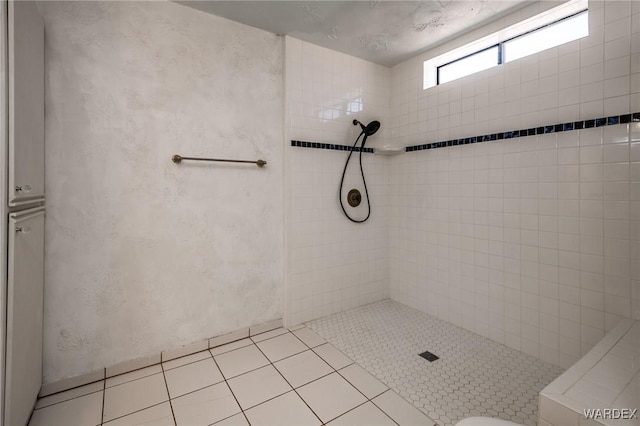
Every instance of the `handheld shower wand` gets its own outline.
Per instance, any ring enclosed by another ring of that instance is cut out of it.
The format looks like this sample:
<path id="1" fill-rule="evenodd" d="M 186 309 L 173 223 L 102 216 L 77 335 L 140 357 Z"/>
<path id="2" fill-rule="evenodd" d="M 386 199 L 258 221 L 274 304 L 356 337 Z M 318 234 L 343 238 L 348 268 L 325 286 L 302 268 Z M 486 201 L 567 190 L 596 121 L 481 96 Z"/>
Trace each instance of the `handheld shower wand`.
<path id="1" fill-rule="evenodd" d="M 367 138 L 377 132 L 380 127 L 380 121 L 373 121 L 366 125 L 355 119 L 353 121 L 353 125 L 360 125 L 362 131 L 358 136 L 348 156 L 343 170 L 339 192 L 339 199 L 342 210 L 346 217 L 353 222 L 358 223 L 363 223 L 370 217 L 371 209 L 367 186 L 362 164 L 362 154 Z M 361 174 L 367 200 L 368 212 L 366 217 L 360 220 L 351 218 L 344 207 L 342 196 L 342 190 L 347 167 L 354 150 L 361 136 L 364 136 L 360 147 L 359 160 Z"/>

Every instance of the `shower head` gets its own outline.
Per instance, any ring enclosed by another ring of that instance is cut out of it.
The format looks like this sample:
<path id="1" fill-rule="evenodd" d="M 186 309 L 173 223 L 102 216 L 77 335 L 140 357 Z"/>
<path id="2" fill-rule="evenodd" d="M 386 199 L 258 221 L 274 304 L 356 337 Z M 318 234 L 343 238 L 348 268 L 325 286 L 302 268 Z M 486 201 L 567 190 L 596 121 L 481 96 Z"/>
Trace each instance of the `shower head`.
<path id="1" fill-rule="evenodd" d="M 353 122 L 354 125 L 360 125 L 361 128 L 366 137 L 371 136 L 377 132 L 379 130 L 380 126 L 380 122 L 378 121 L 374 121 L 370 122 L 367 126 L 365 126 L 359 121 L 354 119 Z"/>

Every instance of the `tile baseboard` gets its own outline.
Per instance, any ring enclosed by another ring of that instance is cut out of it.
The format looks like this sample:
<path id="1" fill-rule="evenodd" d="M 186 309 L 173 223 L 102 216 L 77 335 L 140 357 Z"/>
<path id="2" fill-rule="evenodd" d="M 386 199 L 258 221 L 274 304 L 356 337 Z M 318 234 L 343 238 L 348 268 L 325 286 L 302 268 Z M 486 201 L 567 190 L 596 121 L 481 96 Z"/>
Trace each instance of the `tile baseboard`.
<path id="1" fill-rule="evenodd" d="M 168 350 L 161 353 L 161 358 L 162 362 L 164 362 L 206 350 L 209 348 L 208 339 L 203 340 L 177 348 Z"/>
<path id="2" fill-rule="evenodd" d="M 152 355 L 126 361 L 88 373 L 49 383 L 42 385 L 38 396 L 43 397 L 99 381 L 108 378 L 140 369 L 209 349 L 282 327 L 283 319 L 277 319 L 216 336 L 186 345 L 168 350 Z"/>
<path id="3" fill-rule="evenodd" d="M 279 328 L 283 326 L 283 319 L 277 319 L 271 321 L 256 325 L 249 328 L 249 335 L 252 336 L 273 330 Z"/>
<path id="4" fill-rule="evenodd" d="M 244 328 L 233 332 L 222 335 L 209 339 L 209 349 L 229 343 L 249 337 L 250 333 L 250 328 Z"/>
<path id="5" fill-rule="evenodd" d="M 153 355 L 132 360 L 123 362 L 110 367 L 107 367 L 106 370 L 105 378 L 109 378 L 115 376 L 157 364 L 161 362 L 161 354 Z"/>
<path id="6" fill-rule="evenodd" d="M 103 368 L 92 372 L 80 375 L 54 382 L 45 384 L 42 385 L 38 396 L 43 397 L 88 384 L 105 379 L 107 369 Z"/>

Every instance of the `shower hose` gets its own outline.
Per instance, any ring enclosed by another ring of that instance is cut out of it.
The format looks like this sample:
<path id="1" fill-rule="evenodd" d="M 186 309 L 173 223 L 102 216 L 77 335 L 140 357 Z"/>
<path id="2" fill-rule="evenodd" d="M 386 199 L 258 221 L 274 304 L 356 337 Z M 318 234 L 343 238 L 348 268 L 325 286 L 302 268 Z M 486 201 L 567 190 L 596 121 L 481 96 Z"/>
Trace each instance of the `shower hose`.
<path id="1" fill-rule="evenodd" d="M 362 155 L 364 148 L 366 142 L 367 136 L 364 129 L 356 139 L 347 158 L 343 171 L 340 184 L 339 195 L 339 199 L 342 210 L 346 217 L 351 221 L 357 223 L 362 223 L 368 220 L 371 214 L 371 209 L 366 181 L 365 176 L 363 170 L 362 159 Z M 347 168 L 352 155 L 360 139 L 364 135 L 360 148 L 359 157 L 359 161 L 360 169 L 366 196 L 367 202 L 368 213 L 364 219 L 355 219 L 350 216 L 347 212 L 344 205 L 342 197 L 342 191 L 344 183 L 344 180 Z"/>

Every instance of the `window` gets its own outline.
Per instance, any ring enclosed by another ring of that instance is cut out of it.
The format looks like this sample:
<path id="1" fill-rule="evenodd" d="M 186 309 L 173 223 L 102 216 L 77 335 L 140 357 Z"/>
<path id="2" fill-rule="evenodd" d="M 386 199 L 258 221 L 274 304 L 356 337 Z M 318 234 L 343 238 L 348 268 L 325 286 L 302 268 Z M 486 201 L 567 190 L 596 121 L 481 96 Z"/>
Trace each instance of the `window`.
<path id="1" fill-rule="evenodd" d="M 514 60 L 581 38 L 588 35 L 588 11 L 582 11 L 577 14 L 533 31 L 514 38 L 503 43 L 504 62 L 508 62 Z"/>
<path id="2" fill-rule="evenodd" d="M 492 67 L 498 64 L 500 51 L 499 46 L 494 46 L 484 50 L 456 60 L 448 64 L 438 67 L 438 84 L 445 83 Z"/>
<path id="3" fill-rule="evenodd" d="M 424 89 L 455 80 L 459 78 L 557 46 L 584 37 L 588 35 L 588 13 L 586 0 L 573 0 L 493 34 L 449 52 L 443 54 L 424 62 Z"/>

